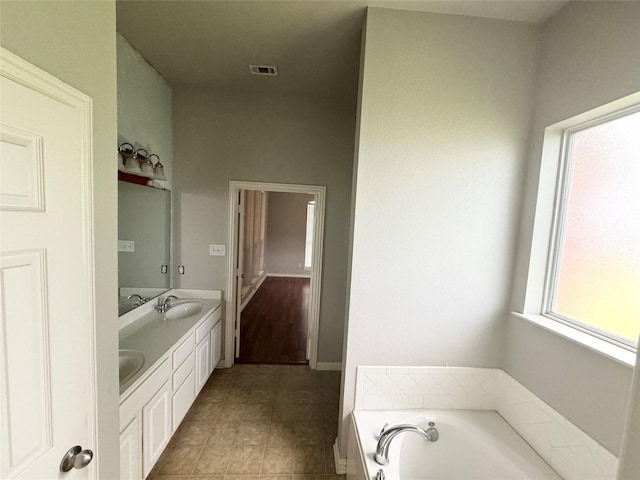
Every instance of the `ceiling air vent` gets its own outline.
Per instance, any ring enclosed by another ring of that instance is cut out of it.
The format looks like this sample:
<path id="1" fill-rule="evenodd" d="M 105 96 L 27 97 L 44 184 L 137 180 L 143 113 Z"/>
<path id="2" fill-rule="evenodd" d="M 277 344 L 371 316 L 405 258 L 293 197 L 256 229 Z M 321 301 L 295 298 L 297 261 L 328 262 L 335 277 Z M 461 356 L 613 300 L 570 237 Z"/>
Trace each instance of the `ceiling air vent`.
<path id="1" fill-rule="evenodd" d="M 252 75 L 274 76 L 278 76 L 277 66 L 265 65 L 255 65 L 249 64 L 249 68 Z"/>

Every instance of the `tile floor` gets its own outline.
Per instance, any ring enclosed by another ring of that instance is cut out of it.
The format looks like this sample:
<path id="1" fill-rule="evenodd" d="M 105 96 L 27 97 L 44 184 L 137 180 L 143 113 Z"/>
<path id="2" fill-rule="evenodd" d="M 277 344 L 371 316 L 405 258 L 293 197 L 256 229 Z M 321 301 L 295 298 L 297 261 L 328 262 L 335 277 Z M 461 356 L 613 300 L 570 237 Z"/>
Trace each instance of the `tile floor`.
<path id="1" fill-rule="evenodd" d="M 148 478 L 155 480 L 344 480 L 345 476 L 335 474 L 332 445 L 337 433 L 340 372 L 316 372 L 305 366 L 266 365 L 236 365 L 231 368 L 215 370 Z"/>

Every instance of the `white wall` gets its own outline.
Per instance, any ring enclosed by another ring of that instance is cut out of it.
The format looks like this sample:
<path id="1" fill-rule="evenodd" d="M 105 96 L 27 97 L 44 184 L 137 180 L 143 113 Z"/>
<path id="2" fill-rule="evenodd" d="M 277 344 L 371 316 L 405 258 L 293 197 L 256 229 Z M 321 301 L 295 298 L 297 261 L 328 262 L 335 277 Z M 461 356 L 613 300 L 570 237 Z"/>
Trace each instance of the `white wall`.
<path id="1" fill-rule="evenodd" d="M 346 455 L 347 425 L 345 421 L 353 407 L 355 370 L 357 365 L 413 365 L 500 366 L 504 332 L 504 317 L 508 305 L 519 201 L 534 89 L 537 30 L 527 24 L 476 18 L 372 8 L 368 11 L 361 97 L 351 280 L 343 387 L 342 423 L 340 440 L 341 454 Z"/>
<path id="2" fill-rule="evenodd" d="M 162 187 L 170 190 L 172 183 L 173 159 L 172 98 L 172 91 L 169 85 L 151 65 L 118 33 L 117 38 L 118 120 L 118 143 L 129 142 L 136 148 L 144 148 L 150 153 L 158 154 L 163 165 L 167 181 L 156 180 Z M 153 163 L 158 160 L 154 156 Z"/>
<path id="3" fill-rule="evenodd" d="M 94 460 L 97 464 L 100 478 L 119 478 L 119 433 L 117 353 L 118 348 L 117 325 L 117 267 L 116 244 L 117 237 L 116 126 L 116 70 L 115 1 L 98 2 L 50 1 L 18 2 L 2 1 L 0 5 L 0 41 L 2 46 L 90 96 L 93 100 L 94 209 L 95 263 L 97 275 L 95 279 L 96 305 L 96 345 L 98 384 L 99 453 Z"/>
<path id="4" fill-rule="evenodd" d="M 629 405 L 624 442 L 621 457 L 618 476 L 619 480 L 635 480 L 640 472 L 640 368 L 636 368 L 634 374 L 633 384 L 629 400 Z M 636 357 L 636 366 L 640 365 L 640 350 L 638 350 Z"/>
<path id="5" fill-rule="evenodd" d="M 513 285 L 513 308 L 521 312 L 525 305 L 525 281 L 534 265 L 528 263 L 532 249 L 545 252 L 549 237 L 532 242 L 533 222 L 540 169 L 540 155 L 544 128 L 548 126 L 640 90 L 640 2 L 572 2 L 547 22 L 542 33 L 542 50 L 539 66 L 535 110 L 531 135 L 531 146 L 520 226 L 520 237 Z M 603 357 L 553 334 L 515 318 L 510 318 L 504 367 L 511 375 L 613 453 L 619 456 L 632 372 L 631 368 Z M 601 418 L 603 412 L 607 412 L 606 421 L 593 421 Z M 552 177 L 543 179 L 552 183 Z"/>
<path id="6" fill-rule="evenodd" d="M 176 264 L 185 265 L 185 275 L 178 275 L 178 288 L 201 288 L 226 289 L 227 258 L 208 256 L 208 245 L 212 243 L 226 244 L 228 240 L 228 189 L 230 180 L 319 185 L 327 186 L 324 251 L 320 316 L 318 362 L 340 362 L 344 316 L 352 162 L 355 114 L 354 106 L 301 97 L 266 94 L 229 93 L 175 88 L 174 93 L 174 138 L 175 154 L 174 191 L 175 230 L 179 240 L 176 244 Z"/>
<path id="7" fill-rule="evenodd" d="M 269 197 L 267 220 L 266 259 L 266 273 L 271 274 L 283 274 L 310 275 L 310 271 L 304 269 L 304 263 L 306 234 L 307 204 L 314 199 L 314 195 L 288 193 L 270 192 Z M 299 264 L 303 264 L 300 269 Z"/>

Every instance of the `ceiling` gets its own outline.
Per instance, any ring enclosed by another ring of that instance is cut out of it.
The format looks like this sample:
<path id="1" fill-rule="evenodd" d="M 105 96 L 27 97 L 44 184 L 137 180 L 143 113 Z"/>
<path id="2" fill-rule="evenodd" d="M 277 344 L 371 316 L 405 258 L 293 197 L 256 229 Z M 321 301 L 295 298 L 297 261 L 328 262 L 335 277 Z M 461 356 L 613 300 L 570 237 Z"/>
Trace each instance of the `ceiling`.
<path id="1" fill-rule="evenodd" d="M 201 1 L 185 0 L 161 1 L 117 0 L 117 29 L 170 84 L 228 91 L 262 92 L 319 97 L 353 102 L 356 96 L 359 64 L 360 33 L 367 6 L 475 16 L 536 23 L 544 22 L 568 2 L 539 0 L 473 1 L 454 0 L 442 1 L 364 1 L 354 0 L 242 1 Z M 279 77 L 250 76 L 249 63 L 277 65 Z"/>

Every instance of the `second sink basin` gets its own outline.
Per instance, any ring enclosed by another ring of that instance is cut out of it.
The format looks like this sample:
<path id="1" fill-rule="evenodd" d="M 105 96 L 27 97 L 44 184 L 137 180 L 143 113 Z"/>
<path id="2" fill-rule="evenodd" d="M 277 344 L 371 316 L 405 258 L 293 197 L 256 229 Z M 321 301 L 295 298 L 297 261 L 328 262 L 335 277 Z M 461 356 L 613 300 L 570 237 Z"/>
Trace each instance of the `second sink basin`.
<path id="1" fill-rule="evenodd" d="M 144 364 L 144 356 L 139 352 L 135 350 L 119 350 L 119 383 L 122 385 L 129 380 L 141 369 Z"/>
<path id="2" fill-rule="evenodd" d="M 169 309 L 165 312 L 164 316 L 166 320 L 177 320 L 186 318 L 201 313 L 207 305 L 205 302 L 194 300 L 183 300 L 174 302 Z"/>

